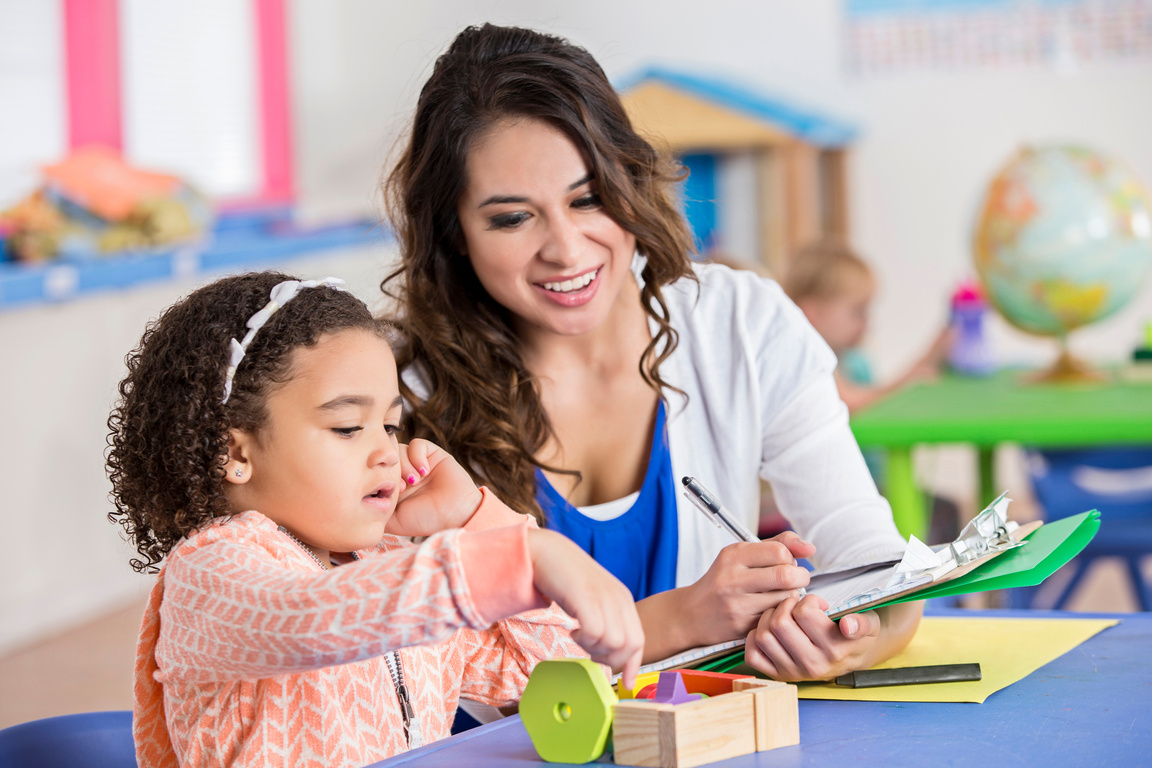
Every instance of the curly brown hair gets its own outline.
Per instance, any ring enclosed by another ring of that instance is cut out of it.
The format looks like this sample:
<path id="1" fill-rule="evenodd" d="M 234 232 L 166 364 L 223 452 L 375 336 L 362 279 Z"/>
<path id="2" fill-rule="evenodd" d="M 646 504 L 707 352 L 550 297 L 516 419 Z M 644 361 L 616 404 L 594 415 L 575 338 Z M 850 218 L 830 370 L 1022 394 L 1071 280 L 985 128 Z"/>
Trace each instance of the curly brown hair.
<path id="1" fill-rule="evenodd" d="M 535 378 L 524 362 L 509 312 L 486 293 L 462 250 L 463 236 L 455 207 L 466 185 L 465 172 L 468 149 L 489 130 L 511 117 L 541 120 L 563 133 L 578 149 L 588 167 L 606 212 L 636 239 L 638 251 L 646 257 L 640 302 L 658 329 L 638 362 L 640 376 L 662 396 L 667 385 L 658 369 L 678 342 L 660 287 L 693 274 L 690 264 L 691 236 L 671 197 L 671 185 L 687 175 L 680 164 L 662 155 L 634 131 L 619 97 L 589 52 L 560 38 L 525 29 L 488 25 L 464 29 L 437 62 L 420 95 L 408 145 L 384 186 L 390 219 L 400 242 L 401 265 L 380 284 L 383 292 L 397 301 L 396 324 L 405 335 L 396 352 L 399 369 L 416 368 L 429 393 L 422 403 L 402 382 L 402 391 L 411 405 L 406 430 L 441 444 L 512 507 L 544 522 L 534 494 L 536 466 L 551 470 L 534 457 L 553 433 Z M 388 290 L 391 281 L 400 281 L 399 291 Z"/>
<path id="2" fill-rule="evenodd" d="M 125 358 L 129 374 L 119 383 L 120 400 L 108 419 L 109 434 L 106 467 L 113 488 L 111 498 L 116 508 L 107 519 L 122 526 L 142 558 L 130 560 L 136 572 L 151 572 L 179 540 L 214 519 L 230 515 L 224 492 L 224 471 L 231 427 L 256 433 L 267 421 L 266 400 L 276 387 L 291 379 L 292 350 L 315 344 L 322 335 L 348 329 L 368 329 L 387 339 L 387 331 L 360 300 L 348 292 L 325 286 L 304 290 L 278 310 L 254 337 L 236 371 L 228 403 L 222 403 L 231 338 L 244 338 L 246 320 L 268 303 L 273 286 L 296 277 L 267 271 L 223 278 L 191 293 L 148 324 L 138 346 Z"/>

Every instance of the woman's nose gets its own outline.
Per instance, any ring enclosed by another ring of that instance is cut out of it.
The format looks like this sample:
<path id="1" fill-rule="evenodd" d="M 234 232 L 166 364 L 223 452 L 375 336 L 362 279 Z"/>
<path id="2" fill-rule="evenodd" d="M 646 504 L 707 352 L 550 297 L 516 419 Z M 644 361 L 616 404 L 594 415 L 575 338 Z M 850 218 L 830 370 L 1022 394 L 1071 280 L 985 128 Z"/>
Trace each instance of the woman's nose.
<path id="1" fill-rule="evenodd" d="M 551 263 L 561 266 L 572 266 L 579 263 L 580 249 L 582 235 L 578 226 L 568 215 L 560 215 L 552 218 L 549 222 L 547 237 L 540 250 L 540 257 Z"/>

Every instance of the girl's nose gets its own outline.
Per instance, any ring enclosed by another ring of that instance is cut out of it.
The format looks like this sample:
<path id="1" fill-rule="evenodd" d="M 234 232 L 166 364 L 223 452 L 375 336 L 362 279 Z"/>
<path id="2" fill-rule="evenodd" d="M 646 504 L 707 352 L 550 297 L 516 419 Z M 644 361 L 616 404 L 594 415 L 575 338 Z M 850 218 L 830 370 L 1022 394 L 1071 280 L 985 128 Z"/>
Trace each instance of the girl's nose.
<path id="1" fill-rule="evenodd" d="M 374 466 L 379 465 L 391 466 L 399 462 L 399 451 L 396 437 L 387 433 L 387 432 L 381 429 L 381 435 L 369 458 L 369 463 Z"/>

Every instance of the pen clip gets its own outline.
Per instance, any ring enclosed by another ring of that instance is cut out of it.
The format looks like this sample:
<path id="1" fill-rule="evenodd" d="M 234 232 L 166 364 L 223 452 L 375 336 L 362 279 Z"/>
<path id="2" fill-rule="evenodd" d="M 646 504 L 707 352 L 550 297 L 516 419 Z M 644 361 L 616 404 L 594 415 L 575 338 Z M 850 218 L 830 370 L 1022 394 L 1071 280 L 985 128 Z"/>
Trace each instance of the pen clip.
<path id="1" fill-rule="evenodd" d="M 711 521 L 713 525 L 722 530 L 727 530 L 715 513 L 697 496 L 685 488 L 683 495 L 695 506 L 704 513 L 707 518 Z"/>

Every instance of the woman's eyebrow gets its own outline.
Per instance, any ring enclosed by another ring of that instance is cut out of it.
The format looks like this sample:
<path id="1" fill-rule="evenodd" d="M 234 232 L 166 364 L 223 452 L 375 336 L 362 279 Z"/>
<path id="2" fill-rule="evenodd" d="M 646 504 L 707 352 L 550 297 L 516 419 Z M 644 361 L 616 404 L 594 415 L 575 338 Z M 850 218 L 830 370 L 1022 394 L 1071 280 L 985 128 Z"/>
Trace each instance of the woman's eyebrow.
<path id="1" fill-rule="evenodd" d="M 495 195 L 488 198 L 479 204 L 476 208 L 482 208 L 489 205 L 507 203 L 524 203 L 528 202 L 528 198 L 520 196 L 505 196 Z"/>
<path id="2" fill-rule="evenodd" d="M 529 202 L 528 198 L 521 196 L 499 195 L 493 195 L 480 203 L 477 207 L 478 209 L 493 204 L 522 203 Z M 567 191 L 571 192 L 592 181 L 593 177 L 590 172 L 567 187 Z"/>

